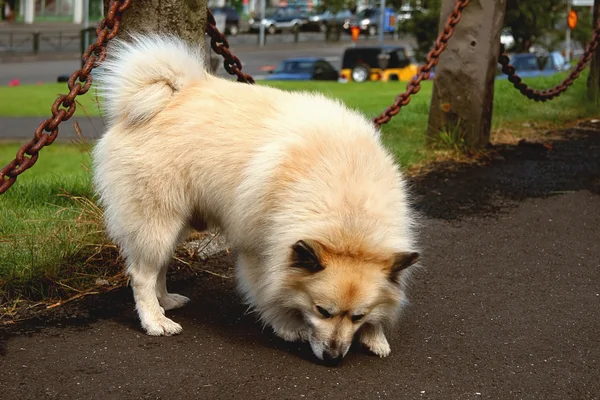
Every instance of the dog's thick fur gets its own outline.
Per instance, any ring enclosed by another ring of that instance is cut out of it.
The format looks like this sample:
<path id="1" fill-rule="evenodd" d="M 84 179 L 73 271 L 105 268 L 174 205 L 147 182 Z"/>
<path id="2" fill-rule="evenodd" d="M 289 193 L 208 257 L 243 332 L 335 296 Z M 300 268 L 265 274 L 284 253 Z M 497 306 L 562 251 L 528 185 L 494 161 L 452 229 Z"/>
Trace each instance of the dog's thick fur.
<path id="1" fill-rule="evenodd" d="M 200 53 L 173 36 L 140 35 L 113 44 L 100 76 L 105 101 L 108 129 L 94 149 L 94 182 L 104 209 L 107 233 L 121 247 L 132 283 L 136 307 L 143 327 L 149 335 L 177 335 L 183 327 L 166 317 L 164 311 L 182 306 L 190 299 L 166 292 L 166 269 L 176 246 L 193 227 L 219 227 L 238 256 L 236 271 L 238 286 L 246 301 L 275 333 L 286 340 L 308 340 L 318 358 L 339 359 L 345 355 L 355 335 L 376 354 L 386 357 L 390 349 L 383 330 L 395 322 L 403 304 L 406 269 L 417 261 L 413 230 L 413 213 L 409 207 L 404 180 L 392 157 L 382 146 L 379 133 L 369 120 L 338 102 L 316 94 L 287 92 L 263 86 L 243 84 L 213 76 L 205 71 Z"/>

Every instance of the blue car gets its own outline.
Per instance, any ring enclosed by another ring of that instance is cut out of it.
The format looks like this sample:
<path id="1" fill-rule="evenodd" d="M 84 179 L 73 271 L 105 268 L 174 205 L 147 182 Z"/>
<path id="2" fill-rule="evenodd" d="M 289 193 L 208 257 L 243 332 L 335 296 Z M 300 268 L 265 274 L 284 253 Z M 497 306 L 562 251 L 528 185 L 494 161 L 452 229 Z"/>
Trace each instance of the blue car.
<path id="1" fill-rule="evenodd" d="M 510 57 L 510 63 L 515 69 L 517 74 L 521 77 L 551 76 L 559 72 L 565 71 L 570 69 L 570 65 L 566 61 L 560 52 L 555 51 L 543 56 L 537 55 L 533 53 L 519 53 L 515 54 Z M 507 75 L 500 73 L 497 77 L 497 79 L 507 79 Z"/>
<path id="2" fill-rule="evenodd" d="M 324 58 L 308 57 L 303 58 L 292 58 L 282 61 L 279 66 L 266 77 L 266 80 L 276 80 L 280 81 L 287 80 L 304 81 L 308 80 L 337 81 L 339 78 L 339 72 L 328 62 Z"/>

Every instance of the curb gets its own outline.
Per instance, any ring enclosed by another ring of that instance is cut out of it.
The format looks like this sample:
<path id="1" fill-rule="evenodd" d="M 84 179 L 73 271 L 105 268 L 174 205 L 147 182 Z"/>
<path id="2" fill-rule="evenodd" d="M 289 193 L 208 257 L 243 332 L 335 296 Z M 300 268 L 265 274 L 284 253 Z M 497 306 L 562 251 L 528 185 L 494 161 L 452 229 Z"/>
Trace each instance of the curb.
<path id="1" fill-rule="evenodd" d="M 31 54 L 13 55 L 5 56 L 7 55 L 0 55 L 0 64 L 8 64 L 30 62 L 57 61 L 66 61 L 77 60 L 81 59 L 81 53 L 48 53 L 46 54 L 41 54 L 35 55 Z"/>

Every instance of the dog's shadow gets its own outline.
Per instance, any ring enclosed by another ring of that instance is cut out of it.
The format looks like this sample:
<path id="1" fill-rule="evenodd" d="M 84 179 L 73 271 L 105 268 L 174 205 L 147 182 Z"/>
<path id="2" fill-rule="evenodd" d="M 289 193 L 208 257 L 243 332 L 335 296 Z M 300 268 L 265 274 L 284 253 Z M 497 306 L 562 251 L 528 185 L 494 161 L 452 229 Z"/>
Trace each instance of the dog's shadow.
<path id="1" fill-rule="evenodd" d="M 236 282 L 234 276 L 234 267 L 235 259 L 231 254 L 221 253 L 207 260 L 202 264 L 194 268 L 195 273 L 183 278 L 175 271 L 170 272 L 167 284 L 169 292 L 181 294 L 190 298 L 191 302 L 179 309 L 167 311 L 166 315 L 183 326 L 183 335 L 195 335 L 200 332 L 204 335 L 215 335 L 230 344 L 244 348 L 260 346 L 264 349 L 272 349 L 294 355 L 307 361 L 326 366 L 330 366 L 315 357 L 308 343 L 288 342 L 276 336 L 270 327 L 264 327 L 255 313 L 249 311 L 236 289 Z M 144 333 L 135 312 L 126 311 L 115 320 L 133 330 Z M 354 343 L 349 353 L 371 353 L 358 343 Z M 128 308 L 134 310 L 134 303 L 130 288 L 128 288 Z"/>
<path id="2" fill-rule="evenodd" d="M 263 327 L 256 314 L 248 311 L 236 289 L 236 282 L 234 276 L 234 256 L 222 252 L 191 268 L 187 267 L 183 268 L 175 262 L 170 267 L 167 285 L 169 292 L 181 294 L 190 298 L 191 302 L 179 309 L 166 311 L 166 316 L 183 325 L 183 331 L 180 336 L 182 341 L 188 336 L 208 336 L 217 337 L 229 346 L 239 347 L 242 352 L 251 347 L 263 351 L 277 351 L 292 355 L 318 365 L 327 365 L 315 357 L 308 343 L 288 342 L 276 336 L 270 327 Z M 143 346 L 153 346 L 162 339 L 146 336 L 137 315 L 132 291 L 130 287 L 121 287 L 103 295 L 91 296 L 65 304 L 60 308 L 0 330 L 0 357 L 5 351 L 5 344 L 14 334 L 27 335 L 34 334 L 50 326 L 56 326 L 85 329 L 97 321 L 108 320 L 146 337 L 148 341 Z M 351 358 L 358 350 L 364 353 L 370 353 L 359 345 L 354 343 L 346 359 Z"/>

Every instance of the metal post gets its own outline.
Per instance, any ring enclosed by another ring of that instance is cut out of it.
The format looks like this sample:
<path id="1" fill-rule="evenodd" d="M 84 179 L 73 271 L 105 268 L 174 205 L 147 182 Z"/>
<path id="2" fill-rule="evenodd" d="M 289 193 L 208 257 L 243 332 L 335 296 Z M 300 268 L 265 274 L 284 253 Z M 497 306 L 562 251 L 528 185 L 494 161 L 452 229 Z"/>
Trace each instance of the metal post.
<path id="1" fill-rule="evenodd" d="M 89 32 L 87 29 L 89 26 L 89 0 L 84 0 L 83 15 L 83 29 L 85 30 L 84 39 L 84 47 L 86 50 L 89 45 Z"/>
<path id="2" fill-rule="evenodd" d="M 384 31 L 385 11 L 386 2 L 385 0 L 381 0 L 380 7 L 380 17 L 379 21 L 378 38 L 378 42 L 380 46 L 383 45 Z"/>
<path id="3" fill-rule="evenodd" d="M 259 36 L 259 47 L 264 47 L 265 43 L 265 27 L 263 23 L 263 21 L 265 17 L 266 4 L 266 0 L 261 0 L 260 7 L 260 15 Z"/>
<path id="4" fill-rule="evenodd" d="M 34 54 L 38 54 L 39 52 L 40 36 L 40 32 L 34 32 L 33 35 L 33 52 Z"/>
<path id="5" fill-rule="evenodd" d="M 26 0 L 25 6 L 25 10 L 24 21 L 27 24 L 31 24 L 34 22 L 35 16 L 35 1 L 33 0 Z"/>
<path id="6" fill-rule="evenodd" d="M 566 33 L 566 50 L 565 59 L 568 64 L 570 62 L 571 46 L 571 29 L 567 24 Z M 571 0 L 567 0 L 567 16 L 569 16 L 572 7 L 571 2 Z"/>

